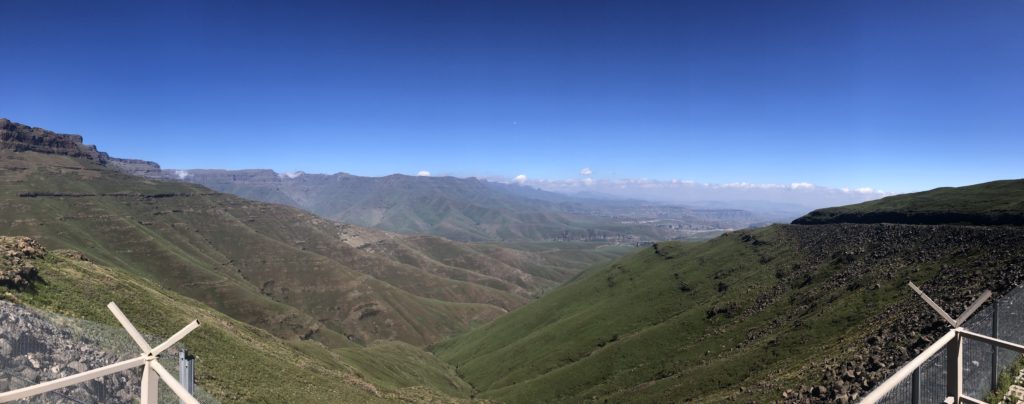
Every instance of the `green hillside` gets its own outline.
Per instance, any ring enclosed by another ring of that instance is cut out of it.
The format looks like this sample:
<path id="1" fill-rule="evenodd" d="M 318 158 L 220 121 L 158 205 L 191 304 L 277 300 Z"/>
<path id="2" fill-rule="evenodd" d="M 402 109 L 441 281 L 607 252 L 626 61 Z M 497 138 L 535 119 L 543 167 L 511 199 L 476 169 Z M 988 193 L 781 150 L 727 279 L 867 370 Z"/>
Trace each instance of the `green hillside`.
<path id="1" fill-rule="evenodd" d="M 539 252 L 459 243 L 434 237 L 407 236 L 332 222 L 295 208 L 255 202 L 180 181 L 153 180 L 116 171 L 111 158 L 81 143 L 81 137 L 66 136 L 0 119 L 0 235 L 27 235 L 53 247 L 81 250 L 97 263 L 129 271 L 203 302 L 232 317 L 257 326 L 285 339 L 312 339 L 335 348 L 381 340 L 400 340 L 420 347 L 491 320 L 523 304 L 607 256 L 609 252 L 580 249 L 578 253 L 592 258 L 572 262 Z"/>
<path id="2" fill-rule="evenodd" d="M 437 355 L 452 364 L 482 397 L 511 403 L 607 401 L 612 402 L 749 401 L 760 402 L 801 397 L 815 401 L 852 400 L 928 344 L 917 338 L 924 329 L 927 335 L 941 332 L 941 327 L 905 285 L 911 279 L 934 296 L 951 296 L 940 301 L 954 313 L 984 287 L 1003 292 L 1024 277 L 1024 229 L 1011 227 L 875 225 L 776 226 L 750 231 L 733 232 L 702 244 L 662 243 L 585 274 L 545 297 L 491 323 L 433 347 Z M 825 386 L 818 394 L 808 386 Z M 880 366 L 866 358 L 876 356 Z"/>
<path id="3" fill-rule="evenodd" d="M 197 384 L 223 402 L 265 402 L 269 403 L 300 402 L 355 402 L 428 401 L 451 402 L 470 394 L 469 386 L 460 381 L 446 365 L 415 347 L 399 342 L 365 348 L 345 348 L 331 352 L 314 343 L 283 341 L 258 328 L 236 321 L 197 301 L 170 291 L 155 283 L 120 270 L 97 265 L 84 259 L 80 253 L 69 250 L 58 250 L 26 259 L 39 273 L 30 285 L 14 288 L 0 281 L 0 297 L 48 311 L 120 327 L 106 308 L 106 302 L 115 301 L 142 333 L 168 337 L 194 318 L 202 325 L 183 340 L 198 359 Z M 17 244 L 27 240 L 0 237 L 0 254 L 15 253 Z M 381 366 L 388 366 L 388 372 L 376 370 Z"/>
<path id="4" fill-rule="evenodd" d="M 1024 225 L 1024 179 L 996 181 L 957 188 L 947 187 L 922 192 L 892 196 L 859 204 L 815 210 L 807 215 L 794 221 L 795 224 L 857 223 L 956 224 L 995 225 Z"/>

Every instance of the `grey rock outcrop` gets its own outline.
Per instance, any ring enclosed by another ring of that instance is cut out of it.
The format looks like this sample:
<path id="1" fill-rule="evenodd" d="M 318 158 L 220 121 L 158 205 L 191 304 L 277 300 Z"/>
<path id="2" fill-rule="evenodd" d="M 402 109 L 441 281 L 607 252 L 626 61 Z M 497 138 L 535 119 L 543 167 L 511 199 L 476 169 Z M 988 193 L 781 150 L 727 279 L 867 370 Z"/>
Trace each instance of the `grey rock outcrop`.
<path id="1" fill-rule="evenodd" d="M 0 285 L 18 289 L 26 287 L 38 277 L 37 270 L 32 260 L 45 254 L 45 250 L 32 239 L 25 237 L 10 237 L 0 236 Z"/>

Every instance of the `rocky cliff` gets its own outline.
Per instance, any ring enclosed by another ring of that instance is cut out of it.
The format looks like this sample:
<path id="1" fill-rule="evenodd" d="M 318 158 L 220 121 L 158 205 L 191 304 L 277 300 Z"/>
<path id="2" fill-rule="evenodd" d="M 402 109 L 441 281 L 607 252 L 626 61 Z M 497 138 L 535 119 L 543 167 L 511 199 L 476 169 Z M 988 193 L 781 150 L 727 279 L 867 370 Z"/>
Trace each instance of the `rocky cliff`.
<path id="1" fill-rule="evenodd" d="M 160 166 L 156 162 L 134 159 L 124 159 L 111 157 L 108 161 L 107 165 L 123 172 L 133 175 L 158 178 L 161 176 L 162 170 Z"/>
<path id="2" fill-rule="evenodd" d="M 104 165 L 111 159 L 107 154 L 97 150 L 96 146 L 84 144 L 82 136 L 70 134 L 60 134 L 40 128 L 31 127 L 0 118 L 0 150 L 27 151 L 32 151 L 50 154 L 64 155 L 92 160 Z"/>

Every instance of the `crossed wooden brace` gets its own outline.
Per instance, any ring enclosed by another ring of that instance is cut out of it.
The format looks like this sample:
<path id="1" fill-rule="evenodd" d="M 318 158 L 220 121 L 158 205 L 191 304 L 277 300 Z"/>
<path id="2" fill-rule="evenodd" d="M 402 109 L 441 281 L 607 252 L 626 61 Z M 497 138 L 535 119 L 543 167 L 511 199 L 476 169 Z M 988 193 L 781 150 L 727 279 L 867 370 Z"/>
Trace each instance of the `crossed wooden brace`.
<path id="1" fill-rule="evenodd" d="M 198 320 L 193 321 L 162 343 L 152 348 L 118 307 L 115 303 L 111 302 L 107 306 L 121 325 L 125 328 L 129 335 L 142 351 L 140 356 L 110 365 L 11 391 L 0 393 L 0 403 L 12 401 L 36 395 L 101 377 L 139 366 L 144 366 L 142 381 L 142 404 L 156 404 L 157 392 L 157 376 L 164 381 L 183 402 L 190 404 L 200 404 L 158 361 L 159 354 L 179 341 L 199 326 Z"/>
<path id="2" fill-rule="evenodd" d="M 953 328 L 958 328 L 964 324 L 982 305 L 986 301 L 991 297 L 992 293 L 990 290 L 986 290 L 955 320 L 936 303 L 912 282 L 909 282 L 909 287 L 921 297 L 941 318 L 953 326 Z"/>

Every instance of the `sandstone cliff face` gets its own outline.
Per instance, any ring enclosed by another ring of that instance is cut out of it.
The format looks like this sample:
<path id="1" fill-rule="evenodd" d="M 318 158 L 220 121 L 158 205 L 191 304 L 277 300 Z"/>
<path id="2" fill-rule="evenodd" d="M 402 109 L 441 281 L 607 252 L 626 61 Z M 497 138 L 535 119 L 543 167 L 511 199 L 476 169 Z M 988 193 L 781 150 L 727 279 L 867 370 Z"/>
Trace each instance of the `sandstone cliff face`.
<path id="1" fill-rule="evenodd" d="M 92 160 L 105 165 L 111 158 L 106 154 L 97 150 L 96 146 L 84 144 L 82 136 L 78 135 L 60 134 L 46 130 L 16 123 L 6 119 L 0 118 L 0 150 L 25 151 L 32 151 L 44 153 L 64 155 Z"/>

